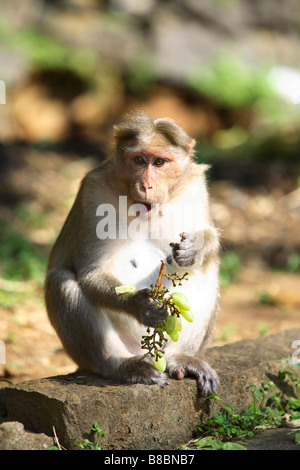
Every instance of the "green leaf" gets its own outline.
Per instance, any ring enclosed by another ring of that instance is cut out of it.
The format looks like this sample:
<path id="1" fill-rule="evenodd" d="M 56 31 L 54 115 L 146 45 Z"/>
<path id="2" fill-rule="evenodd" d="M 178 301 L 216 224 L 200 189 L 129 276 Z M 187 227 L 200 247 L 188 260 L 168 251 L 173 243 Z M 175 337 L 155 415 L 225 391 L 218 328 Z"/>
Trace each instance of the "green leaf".
<path id="1" fill-rule="evenodd" d="M 294 440 L 296 444 L 300 444 L 300 433 L 296 433 L 294 437 Z"/>
<path id="2" fill-rule="evenodd" d="M 210 399 L 214 399 L 219 401 L 223 401 L 223 399 L 219 397 L 216 393 L 214 393 L 210 395 L 205 398 L 206 400 Z"/>
<path id="3" fill-rule="evenodd" d="M 207 448 L 211 448 L 215 450 L 220 450 L 222 446 L 221 447 L 222 442 L 218 440 L 215 440 L 210 437 L 207 437 L 200 439 L 194 444 L 199 448 L 203 448 L 201 449 Z"/>
<path id="4" fill-rule="evenodd" d="M 222 445 L 222 450 L 246 450 L 246 447 L 241 444 L 229 442 L 227 442 Z"/>

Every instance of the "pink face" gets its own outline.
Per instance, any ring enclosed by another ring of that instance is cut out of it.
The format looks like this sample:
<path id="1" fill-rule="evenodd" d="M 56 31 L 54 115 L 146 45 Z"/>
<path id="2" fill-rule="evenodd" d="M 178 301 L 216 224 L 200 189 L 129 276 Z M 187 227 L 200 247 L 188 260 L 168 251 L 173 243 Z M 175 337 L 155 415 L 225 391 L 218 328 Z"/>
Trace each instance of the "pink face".
<path id="1" fill-rule="evenodd" d="M 149 150 L 135 151 L 130 151 L 125 154 L 126 164 L 126 177 L 128 178 L 131 194 L 135 202 L 140 202 L 146 205 L 156 204 L 163 201 L 167 192 L 168 184 L 168 176 L 173 169 L 175 158 L 170 152 L 161 152 L 157 150 L 147 149 Z"/>

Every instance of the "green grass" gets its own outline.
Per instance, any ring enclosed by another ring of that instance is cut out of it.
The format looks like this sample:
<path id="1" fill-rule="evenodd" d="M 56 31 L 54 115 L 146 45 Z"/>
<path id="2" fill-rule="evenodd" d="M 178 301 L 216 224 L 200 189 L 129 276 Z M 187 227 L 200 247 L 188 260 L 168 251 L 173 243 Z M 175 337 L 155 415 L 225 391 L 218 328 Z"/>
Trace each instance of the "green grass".
<path id="1" fill-rule="evenodd" d="M 263 305 L 267 305 L 274 306 L 278 304 L 278 303 L 277 299 L 272 296 L 271 294 L 266 291 L 260 291 L 257 293 L 259 305 L 260 304 Z"/>
<path id="2" fill-rule="evenodd" d="M 5 279 L 11 281 L 19 281 L 30 280 L 40 285 L 42 285 L 46 269 L 47 261 L 46 256 L 43 255 L 38 248 L 23 235 L 11 229 L 6 225 L 4 223 L 4 228 L 0 236 L 0 275 Z M 5 302 L 5 297 L 2 291 L 2 301 Z M 15 299 L 17 302 L 18 292 L 15 292 Z"/>
<path id="3" fill-rule="evenodd" d="M 241 265 L 239 254 L 232 250 L 224 254 L 221 259 L 220 270 L 220 274 L 219 276 L 220 280 L 220 284 L 222 288 L 228 287 L 231 283 L 236 281 L 238 279 L 240 268 L 240 263 Z"/>
<path id="4" fill-rule="evenodd" d="M 296 253 L 292 253 L 287 257 L 286 261 L 280 264 L 278 263 L 273 263 L 272 268 L 275 270 L 286 272 L 295 273 L 300 272 L 300 254 Z"/>
<path id="5" fill-rule="evenodd" d="M 85 439 L 80 443 L 75 442 L 75 445 L 81 450 L 102 450 L 102 447 L 100 445 L 100 439 L 104 437 L 105 435 L 102 430 L 98 423 L 98 421 L 95 421 L 91 427 L 92 441 L 91 440 L 87 438 Z M 56 445 L 51 446 L 46 450 L 62 450 L 64 449 L 60 444 L 57 438 L 56 439 Z"/>
<path id="6" fill-rule="evenodd" d="M 213 394 L 206 398 L 210 401 L 210 411 L 208 417 L 202 420 L 201 426 L 198 428 L 200 435 L 199 439 L 191 442 L 192 448 L 201 449 L 234 450 L 240 450 L 245 447 L 237 445 L 237 440 L 243 442 L 265 429 L 269 427 L 276 427 L 280 426 L 286 422 L 288 417 L 291 421 L 300 419 L 300 374 L 290 369 L 283 369 L 278 374 L 277 379 L 281 385 L 280 390 L 284 390 L 284 385 L 288 385 L 293 391 L 288 394 L 277 390 L 274 382 L 270 381 L 261 385 L 254 384 L 246 388 L 252 394 L 252 402 L 248 407 L 247 411 L 239 413 L 235 411 L 232 407 L 225 405 L 221 406 L 220 410 L 215 412 L 215 407 L 217 403 L 223 401 L 217 394 Z M 290 361 L 281 361 L 287 363 L 300 368 L 300 364 L 291 363 Z M 182 446 L 182 449 L 189 450 L 190 446 Z M 296 433 L 295 438 L 295 442 L 297 442 L 298 437 Z"/>

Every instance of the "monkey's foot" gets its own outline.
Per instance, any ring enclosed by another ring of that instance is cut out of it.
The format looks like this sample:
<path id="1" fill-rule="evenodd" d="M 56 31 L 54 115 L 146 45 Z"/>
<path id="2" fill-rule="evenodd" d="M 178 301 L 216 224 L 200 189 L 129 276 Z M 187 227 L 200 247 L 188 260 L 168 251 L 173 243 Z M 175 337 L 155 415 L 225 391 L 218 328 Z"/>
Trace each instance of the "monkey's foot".
<path id="1" fill-rule="evenodd" d="M 143 360 L 143 362 L 140 357 L 133 357 L 123 361 L 118 370 L 117 374 L 117 378 L 121 381 L 125 383 L 140 383 L 149 385 L 156 384 L 164 387 L 169 384 L 167 374 L 156 370 L 152 364 Z"/>
<path id="2" fill-rule="evenodd" d="M 187 376 L 195 376 L 197 381 L 197 386 L 201 393 L 204 397 L 217 392 L 219 381 L 217 374 L 206 362 L 198 358 L 191 356 L 187 355 L 183 355 L 170 358 L 168 362 L 169 366 L 168 371 L 170 377 L 178 380 L 182 379 Z"/>

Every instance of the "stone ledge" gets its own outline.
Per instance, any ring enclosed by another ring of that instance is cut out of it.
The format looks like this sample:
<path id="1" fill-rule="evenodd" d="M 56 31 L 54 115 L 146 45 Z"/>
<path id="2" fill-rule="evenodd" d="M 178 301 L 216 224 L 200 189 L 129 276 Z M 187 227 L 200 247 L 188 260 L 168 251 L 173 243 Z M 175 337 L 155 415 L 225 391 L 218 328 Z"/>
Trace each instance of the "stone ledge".
<path id="1" fill-rule="evenodd" d="M 194 379 L 190 378 L 179 381 L 171 380 L 169 387 L 163 388 L 156 385 L 148 386 L 139 384 L 131 385 L 122 385 L 102 379 L 96 376 L 76 373 L 65 376 L 58 376 L 24 382 L 7 388 L 6 393 L 6 404 L 9 421 L 18 421 L 24 424 L 26 430 L 53 436 L 53 425 L 61 445 L 68 449 L 76 448 L 75 442 L 81 442 L 86 438 L 91 439 L 90 428 L 96 419 L 106 436 L 101 440 L 104 449 L 121 450 L 137 450 L 141 449 L 162 450 L 174 449 L 192 438 L 200 422 L 201 411 L 207 406 L 205 400 L 199 396 Z M 261 338 L 242 341 L 220 347 L 214 347 L 208 350 L 206 356 L 209 363 L 218 371 L 221 384 L 218 392 L 225 402 L 238 411 L 246 409 L 251 400 L 251 396 L 245 389 L 248 385 L 274 379 L 279 369 L 283 367 L 281 360 L 290 359 L 293 352 L 292 342 L 300 338 L 300 328 Z"/>
<path id="2" fill-rule="evenodd" d="M 26 431 L 23 424 L 19 422 L 12 421 L 8 422 L 5 422 L 0 425 L 0 450 L 44 450 L 48 448 L 54 444 L 53 438 L 41 433 L 37 434 L 30 432 Z"/>

